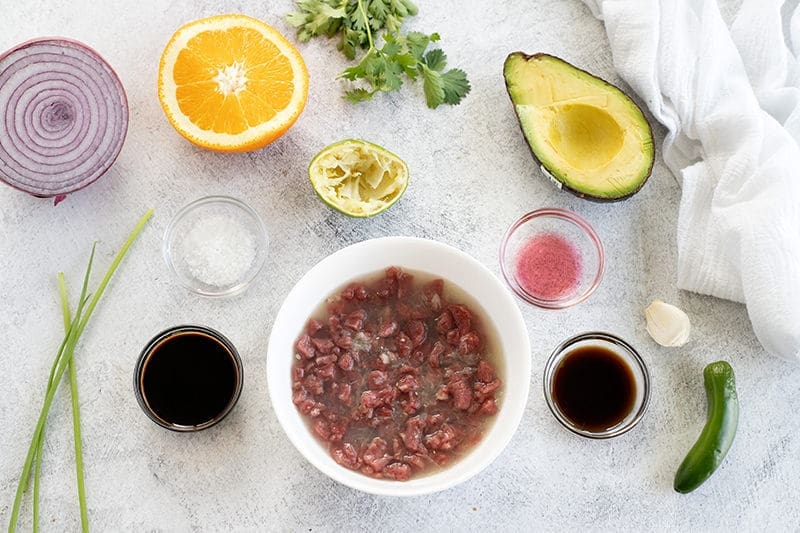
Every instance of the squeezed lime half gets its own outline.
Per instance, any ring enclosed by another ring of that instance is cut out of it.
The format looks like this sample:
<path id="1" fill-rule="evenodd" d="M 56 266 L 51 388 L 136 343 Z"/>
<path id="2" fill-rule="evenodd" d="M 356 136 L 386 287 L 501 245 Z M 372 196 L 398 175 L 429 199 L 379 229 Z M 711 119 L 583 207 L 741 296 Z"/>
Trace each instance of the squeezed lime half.
<path id="1" fill-rule="evenodd" d="M 347 139 L 327 146 L 312 159 L 308 169 L 309 178 L 314 189 L 323 202 L 332 208 L 348 216 L 362 218 L 377 215 L 390 207 L 400 198 L 407 188 L 409 175 L 406 163 L 395 154 L 378 145 L 361 140 Z"/>

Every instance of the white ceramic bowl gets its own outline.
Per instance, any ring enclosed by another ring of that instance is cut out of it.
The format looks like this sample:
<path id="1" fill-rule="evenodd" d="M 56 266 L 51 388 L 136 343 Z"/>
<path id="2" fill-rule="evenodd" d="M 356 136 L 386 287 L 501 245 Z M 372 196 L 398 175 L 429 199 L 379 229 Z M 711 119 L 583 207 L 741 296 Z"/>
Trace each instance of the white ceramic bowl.
<path id="1" fill-rule="evenodd" d="M 267 375 L 271 401 L 279 421 L 294 446 L 318 469 L 335 480 L 358 490 L 379 495 L 408 496 L 431 493 L 449 488 L 474 476 L 493 461 L 510 441 L 520 422 L 527 401 L 531 372 L 529 336 L 520 311 L 510 292 L 486 267 L 464 252 L 436 241 L 407 237 L 386 237 L 361 242 L 342 249 L 323 259 L 301 278 L 288 295 L 276 317 L 268 346 Z M 291 375 L 295 342 L 311 314 L 323 300 L 349 281 L 380 271 L 392 265 L 436 275 L 460 287 L 479 303 L 487 319 L 494 324 L 505 367 L 501 406 L 496 418 L 479 443 L 468 454 L 452 465 L 429 475 L 403 482 L 372 478 L 341 466 L 332 459 L 327 449 L 311 434 L 305 421 L 292 402 Z"/>

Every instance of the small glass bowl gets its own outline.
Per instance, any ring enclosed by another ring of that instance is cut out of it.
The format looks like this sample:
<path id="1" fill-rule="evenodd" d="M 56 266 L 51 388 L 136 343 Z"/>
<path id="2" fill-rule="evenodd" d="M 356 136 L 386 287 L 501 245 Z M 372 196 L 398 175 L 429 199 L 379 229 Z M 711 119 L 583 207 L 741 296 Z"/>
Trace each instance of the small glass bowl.
<path id="1" fill-rule="evenodd" d="M 577 434 L 588 438 L 603 439 L 614 437 L 624 434 L 632 428 L 641 420 L 649 404 L 650 390 L 650 380 L 648 371 L 642 358 L 632 346 L 622 339 L 612 334 L 603 332 L 587 332 L 575 336 L 566 340 L 556 347 L 545 365 L 543 381 L 544 395 L 548 406 L 555 417 L 564 427 Z M 632 408 L 621 422 L 603 431 L 590 431 L 576 426 L 567 416 L 562 413 L 554 399 L 553 388 L 556 371 L 563 360 L 575 350 L 587 346 L 599 346 L 613 352 L 623 360 L 630 369 L 635 381 L 636 394 Z"/>
<path id="2" fill-rule="evenodd" d="M 211 328 L 197 325 L 181 325 L 169 328 L 161 332 L 150 340 L 140 354 L 134 372 L 134 392 L 138 403 L 145 414 L 154 422 L 160 426 L 175 432 L 194 432 L 204 430 L 217 424 L 229 414 L 239 400 L 243 384 L 243 365 L 239 353 L 229 339 L 219 332 Z M 212 338 L 222 346 L 231 358 L 234 367 L 236 383 L 232 396 L 224 409 L 211 419 L 197 425 L 182 425 L 165 420 L 152 409 L 144 391 L 144 375 L 151 356 L 160 346 L 174 336 L 188 333 L 199 333 Z"/>
<path id="3" fill-rule="evenodd" d="M 196 293 L 208 297 L 225 297 L 241 293 L 261 270 L 266 260 L 269 242 L 266 228 L 257 212 L 240 200 L 225 196 L 208 196 L 192 202 L 181 209 L 172 220 L 165 231 L 162 250 L 165 261 L 183 286 Z M 216 239 L 215 245 L 222 245 L 213 249 L 207 248 L 207 252 L 215 254 L 213 258 L 206 257 L 198 247 L 193 248 L 192 240 L 202 239 L 208 235 L 198 234 L 198 228 L 208 228 L 218 233 L 207 238 Z M 214 261 L 213 267 L 232 268 L 236 266 L 235 256 L 225 257 L 225 253 L 229 254 L 244 253 L 242 267 L 232 272 L 208 272 L 209 261 Z M 241 250 L 231 250 L 236 237 L 245 247 Z M 228 223 L 237 227 L 219 229 L 221 223 Z M 245 264 L 246 256 L 253 256 L 249 266 Z M 225 229 L 231 230 L 229 240 Z M 211 278 L 219 276 L 220 281 Z"/>
<path id="4" fill-rule="evenodd" d="M 597 288 L 603 276 L 605 265 L 604 249 L 601 240 L 589 223 L 575 213 L 560 208 L 543 208 L 523 215 L 509 227 L 503 238 L 500 249 L 500 264 L 502 273 L 507 283 L 518 296 L 529 303 L 545 309 L 564 309 L 585 301 Z M 553 234 L 563 238 L 574 246 L 580 258 L 581 264 L 576 286 L 570 290 L 551 298 L 530 293 L 519 280 L 516 261 L 521 250 L 531 239 L 546 234 Z"/>

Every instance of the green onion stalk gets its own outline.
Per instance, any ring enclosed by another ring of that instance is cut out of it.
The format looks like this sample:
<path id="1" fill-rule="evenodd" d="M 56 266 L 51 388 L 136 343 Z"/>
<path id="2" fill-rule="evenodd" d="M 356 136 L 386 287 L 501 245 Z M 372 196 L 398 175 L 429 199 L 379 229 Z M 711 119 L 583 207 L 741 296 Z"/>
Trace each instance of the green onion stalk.
<path id="1" fill-rule="evenodd" d="M 86 325 L 109 282 L 126 254 L 153 213 L 151 208 L 145 213 L 118 252 L 93 295 L 88 294 L 88 285 L 95 253 L 96 243 L 92 247 L 75 313 L 71 317 L 68 303 L 66 285 L 63 273 L 58 274 L 59 291 L 65 330 L 65 335 L 60 345 L 51 369 L 43 403 L 33 434 L 19 480 L 8 528 L 9 533 L 16 531 L 22 497 L 27 488 L 32 466 L 35 462 L 33 493 L 33 530 L 38 531 L 39 508 L 38 504 L 39 486 L 46 419 L 59 384 L 64 373 L 68 370 L 70 383 L 77 485 L 80 510 L 81 528 L 85 533 L 89 529 L 84 480 L 80 424 L 79 402 L 75 366 L 73 361 L 75 348 Z"/>

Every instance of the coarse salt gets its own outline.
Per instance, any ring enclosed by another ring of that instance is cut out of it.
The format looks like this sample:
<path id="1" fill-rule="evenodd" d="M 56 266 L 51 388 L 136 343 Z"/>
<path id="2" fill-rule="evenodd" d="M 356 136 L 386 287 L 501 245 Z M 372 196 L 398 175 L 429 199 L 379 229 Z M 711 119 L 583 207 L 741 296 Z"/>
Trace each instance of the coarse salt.
<path id="1" fill-rule="evenodd" d="M 221 213 L 199 219 L 187 233 L 183 243 L 183 257 L 189 271 L 193 277 L 204 284 L 220 287 L 231 286 L 241 281 L 251 267 L 256 257 L 256 240 L 253 235 L 240 219 Z"/>

